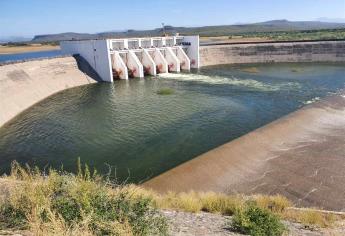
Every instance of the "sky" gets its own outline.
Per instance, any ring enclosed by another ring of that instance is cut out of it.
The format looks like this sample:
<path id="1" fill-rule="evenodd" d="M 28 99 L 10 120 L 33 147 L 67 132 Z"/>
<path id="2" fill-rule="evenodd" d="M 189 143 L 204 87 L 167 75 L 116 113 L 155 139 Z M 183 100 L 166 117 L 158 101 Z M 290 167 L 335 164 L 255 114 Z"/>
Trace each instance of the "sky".
<path id="1" fill-rule="evenodd" d="M 181 26 L 193 26 L 220 25 L 240 23 L 250 23 L 278 19 L 287 19 L 292 21 L 303 20 L 315 20 L 319 19 L 334 20 L 345 22 L 345 0 L 163 0 L 48 0 L 0 0 L 0 38 L 15 36 L 31 37 L 40 34 L 49 34 L 67 32 L 92 33 L 117 30 L 138 29 L 151 29 L 160 27 L 163 21 L 166 25 Z"/>

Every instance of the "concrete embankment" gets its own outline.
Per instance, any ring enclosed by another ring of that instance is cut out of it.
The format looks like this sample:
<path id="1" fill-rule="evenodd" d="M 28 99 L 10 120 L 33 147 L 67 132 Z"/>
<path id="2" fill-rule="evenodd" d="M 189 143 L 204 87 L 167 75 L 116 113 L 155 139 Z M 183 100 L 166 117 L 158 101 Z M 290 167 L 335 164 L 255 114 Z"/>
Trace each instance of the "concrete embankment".
<path id="1" fill-rule="evenodd" d="M 66 89 L 96 82 L 96 81 L 81 71 L 78 67 L 78 63 L 74 57 L 65 57 L 61 58 L 57 58 L 31 61 L 0 66 L 0 127 L 5 123 L 21 112 L 38 102 L 53 94 Z"/>
<path id="2" fill-rule="evenodd" d="M 287 42 L 253 43 L 245 43 L 218 45 L 200 46 L 200 61 L 202 66 L 206 66 L 222 64 L 249 63 L 287 62 L 345 62 L 345 41 L 319 41 L 315 42 Z"/>
<path id="3" fill-rule="evenodd" d="M 254 194 L 258 193 L 271 194 L 282 194 L 292 200 L 299 206 L 313 206 L 322 207 L 329 210 L 340 210 L 345 211 L 345 95 L 337 95 L 305 107 L 235 140 L 219 147 L 156 177 L 143 184 L 145 187 L 154 189 L 161 192 L 174 191 L 212 191 L 230 193 Z"/>

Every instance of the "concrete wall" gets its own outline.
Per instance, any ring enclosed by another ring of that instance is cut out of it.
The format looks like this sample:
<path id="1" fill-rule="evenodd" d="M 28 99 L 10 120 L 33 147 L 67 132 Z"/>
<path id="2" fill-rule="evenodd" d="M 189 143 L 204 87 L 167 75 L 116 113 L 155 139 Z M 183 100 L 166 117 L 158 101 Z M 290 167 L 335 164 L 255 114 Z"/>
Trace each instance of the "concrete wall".
<path id="1" fill-rule="evenodd" d="M 186 53 L 189 58 L 191 62 L 191 68 L 199 68 L 200 66 L 200 48 L 199 44 L 200 44 L 199 40 L 199 36 L 184 36 L 183 39 L 183 43 L 187 43 L 190 44 L 188 48 L 186 49 Z"/>
<path id="2" fill-rule="evenodd" d="M 64 41 L 60 42 L 60 46 L 63 52 L 69 54 L 78 54 L 84 58 L 98 74 L 104 81 L 111 82 L 113 81 L 111 62 L 109 51 L 109 42 L 106 40 L 87 40 L 83 41 Z"/>
<path id="3" fill-rule="evenodd" d="M 96 82 L 78 69 L 78 65 L 76 59 L 72 57 L 48 59 L 5 65 L 0 67 L 0 127 L 21 112 L 38 102 L 53 94 L 66 89 L 78 86 Z"/>
<path id="4" fill-rule="evenodd" d="M 315 62 L 330 61 L 332 62 L 345 61 L 345 41 L 327 41 L 323 42 L 300 42 L 278 43 L 243 44 L 200 46 L 200 60 L 201 66 L 205 66 L 221 64 L 246 63 L 256 63 L 279 62 Z"/>

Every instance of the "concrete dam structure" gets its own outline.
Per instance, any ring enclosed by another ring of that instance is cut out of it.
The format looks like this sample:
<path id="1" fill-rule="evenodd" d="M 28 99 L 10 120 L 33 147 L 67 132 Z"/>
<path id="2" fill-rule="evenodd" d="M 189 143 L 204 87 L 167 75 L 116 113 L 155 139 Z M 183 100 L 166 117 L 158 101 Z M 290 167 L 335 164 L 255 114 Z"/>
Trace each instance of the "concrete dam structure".
<path id="1" fill-rule="evenodd" d="M 199 36 L 173 36 L 171 37 L 137 38 L 115 39 L 93 40 L 71 41 L 62 41 L 60 44 L 62 51 L 69 54 L 78 54 L 84 58 L 99 75 L 103 81 L 111 82 L 115 79 L 127 79 L 131 77 L 143 78 L 145 74 L 154 76 L 159 73 L 180 72 L 181 70 L 188 71 L 192 68 L 199 68 Z"/>

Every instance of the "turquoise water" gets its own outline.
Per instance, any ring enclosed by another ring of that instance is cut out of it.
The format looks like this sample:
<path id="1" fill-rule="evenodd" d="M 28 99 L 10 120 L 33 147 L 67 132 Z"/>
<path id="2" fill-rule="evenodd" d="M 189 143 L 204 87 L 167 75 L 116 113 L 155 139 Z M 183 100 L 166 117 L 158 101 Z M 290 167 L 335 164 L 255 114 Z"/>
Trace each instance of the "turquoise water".
<path id="1" fill-rule="evenodd" d="M 110 165 L 119 180 L 137 182 L 147 179 L 172 168 L 209 150 L 234 139 L 318 99 L 337 92 L 345 86 L 345 64 L 268 64 L 266 65 L 219 66 L 202 68 L 199 72 L 163 75 L 156 78 L 134 79 L 127 81 L 117 81 L 113 84 L 107 83 L 94 84 L 67 90 L 48 98 L 24 112 L 0 129 L 0 173 L 7 172 L 11 161 L 15 159 L 23 163 L 37 164 L 41 167 L 53 166 L 58 168 L 62 165 L 65 170 L 75 170 L 77 157 L 106 174 Z M 175 92 L 171 95 L 158 95 L 157 91 L 162 88 L 172 88 Z M 242 71 L 252 67 L 256 68 L 256 73 Z"/>

